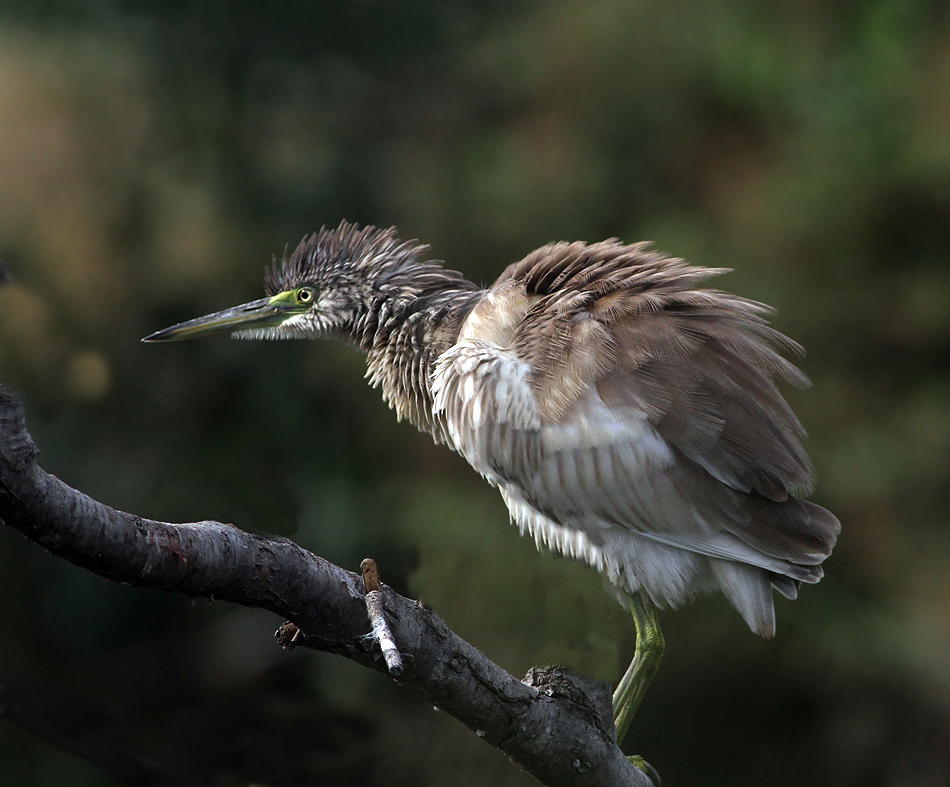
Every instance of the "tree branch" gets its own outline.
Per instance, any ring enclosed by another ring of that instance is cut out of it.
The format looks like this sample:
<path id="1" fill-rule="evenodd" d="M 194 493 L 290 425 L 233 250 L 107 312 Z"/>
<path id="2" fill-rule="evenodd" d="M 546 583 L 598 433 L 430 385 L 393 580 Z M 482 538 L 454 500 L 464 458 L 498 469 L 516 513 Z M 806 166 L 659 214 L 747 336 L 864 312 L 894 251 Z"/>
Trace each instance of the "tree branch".
<path id="1" fill-rule="evenodd" d="M 387 673 L 379 647 L 371 639 L 362 579 L 285 539 L 258 536 L 216 521 L 174 525 L 138 517 L 103 505 L 42 470 L 35 462 L 39 453 L 25 427 L 22 402 L 0 382 L 0 519 L 52 553 L 112 581 L 195 596 L 205 596 L 269 610 L 291 621 L 295 628 L 281 627 L 281 641 L 342 655 L 370 668 Z M 649 778 L 628 761 L 616 744 L 608 688 L 564 670 L 532 670 L 524 682 L 516 679 L 452 632 L 435 613 L 381 585 L 384 609 L 405 666 L 397 681 L 452 715 L 549 787 L 651 787 Z"/>

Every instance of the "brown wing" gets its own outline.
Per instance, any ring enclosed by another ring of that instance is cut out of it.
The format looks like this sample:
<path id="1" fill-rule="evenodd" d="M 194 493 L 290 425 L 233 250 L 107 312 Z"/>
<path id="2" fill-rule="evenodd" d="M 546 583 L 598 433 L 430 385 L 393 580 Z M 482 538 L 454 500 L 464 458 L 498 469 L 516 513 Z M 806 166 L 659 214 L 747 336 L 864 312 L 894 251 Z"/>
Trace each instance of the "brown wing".
<path id="1" fill-rule="evenodd" d="M 507 270 L 497 284 L 521 283 L 533 302 L 512 335 L 510 349 L 534 370 L 533 385 L 542 422 L 555 425 L 574 408 L 581 407 L 592 388 L 612 411 L 642 413 L 655 431 L 671 448 L 676 461 L 664 471 L 679 495 L 760 551 L 813 566 L 831 551 L 839 526 L 836 519 L 822 508 L 789 496 L 810 487 L 814 473 L 801 443 L 803 429 L 773 382 L 782 378 L 800 385 L 808 383 L 803 374 L 776 350 L 798 346 L 766 324 L 767 306 L 726 293 L 697 287 L 706 279 L 724 271 L 692 267 L 638 245 L 628 247 L 612 241 L 597 244 L 555 244 L 538 250 Z"/>

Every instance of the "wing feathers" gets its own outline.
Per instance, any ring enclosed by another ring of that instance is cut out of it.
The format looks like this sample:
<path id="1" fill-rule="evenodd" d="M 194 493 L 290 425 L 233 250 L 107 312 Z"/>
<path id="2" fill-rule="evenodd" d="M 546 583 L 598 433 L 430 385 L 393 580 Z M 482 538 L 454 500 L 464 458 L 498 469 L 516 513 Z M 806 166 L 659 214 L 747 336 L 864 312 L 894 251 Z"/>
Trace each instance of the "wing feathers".
<path id="1" fill-rule="evenodd" d="M 606 570 L 614 582 L 632 591 L 643 586 L 658 603 L 677 604 L 696 593 L 720 587 L 754 630 L 767 635 L 774 630 L 770 585 L 793 598 L 800 582 L 816 582 L 841 528 L 835 516 L 793 495 L 811 486 L 813 471 L 802 445 L 803 428 L 774 384 L 778 379 L 805 386 L 807 378 L 778 351 L 801 349 L 766 323 L 767 306 L 698 285 L 724 270 L 695 268 L 638 245 L 600 244 L 555 244 L 540 249 L 509 268 L 483 297 L 461 329 L 461 339 L 436 361 L 431 383 L 437 417 L 443 418 L 452 443 L 482 474 L 502 489 L 514 518 L 536 538 Z"/>

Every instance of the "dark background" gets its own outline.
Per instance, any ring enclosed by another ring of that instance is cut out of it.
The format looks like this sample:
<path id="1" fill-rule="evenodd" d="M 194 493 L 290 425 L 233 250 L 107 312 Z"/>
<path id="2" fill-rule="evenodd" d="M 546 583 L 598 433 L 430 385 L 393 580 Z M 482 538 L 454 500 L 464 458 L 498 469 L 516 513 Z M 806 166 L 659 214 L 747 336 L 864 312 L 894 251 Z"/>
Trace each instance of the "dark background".
<path id="1" fill-rule="evenodd" d="M 698 264 L 736 268 L 717 284 L 777 306 L 776 326 L 805 344 L 812 390 L 787 394 L 807 427 L 820 482 L 813 499 L 837 512 L 845 529 L 823 582 L 792 603 L 777 598 L 778 637 L 755 638 L 720 596 L 663 615 L 668 654 L 633 728 L 627 747 L 648 757 L 670 785 L 946 787 L 950 782 L 950 494 L 950 25 L 945 1 L 687 3 L 682 0 L 564 0 L 560 2 L 147 2 L 143 0 L 6 0 L 0 8 L 0 254 L 14 281 L 0 289 L 0 376 L 22 393 L 44 468 L 111 506 L 172 522 L 212 518 L 287 537 L 354 571 L 365 555 L 377 558 L 385 582 L 434 606 L 454 629 L 516 675 L 536 664 L 561 663 L 613 683 L 633 652 L 633 626 L 590 570 L 537 551 L 510 526 L 500 498 L 458 458 L 395 419 L 364 381 L 362 358 L 342 345 L 208 341 L 146 346 L 139 338 L 171 323 L 259 297 L 264 264 L 308 232 L 344 219 L 390 226 L 432 244 L 434 254 L 484 284 L 535 247 L 555 239 L 647 239 Z M 0 718 L 0 784 L 100 786 L 131 782 L 136 757 L 200 785 L 382 783 L 393 785 L 527 785 L 532 781 L 462 726 L 380 676 L 325 654 L 281 652 L 270 636 L 280 621 L 266 613 L 112 585 L 50 556 L 12 531 L 0 529 L 0 704 L 33 712 L 18 725 Z M 105 760 L 118 778 L 87 761 Z"/>

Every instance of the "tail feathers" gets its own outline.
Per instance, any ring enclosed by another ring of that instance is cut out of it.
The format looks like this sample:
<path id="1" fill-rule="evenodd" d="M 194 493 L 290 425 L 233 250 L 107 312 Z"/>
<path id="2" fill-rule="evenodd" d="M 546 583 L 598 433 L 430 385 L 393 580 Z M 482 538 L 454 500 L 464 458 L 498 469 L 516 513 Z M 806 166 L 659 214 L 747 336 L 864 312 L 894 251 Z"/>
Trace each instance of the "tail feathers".
<path id="1" fill-rule="evenodd" d="M 749 495 L 743 512 L 749 516 L 749 524 L 733 531 L 741 539 L 768 555 L 788 561 L 788 568 L 780 573 L 729 561 L 711 560 L 714 573 L 724 593 L 752 630 L 766 637 L 771 637 L 776 629 L 772 597 L 772 588 L 788 599 L 796 600 L 801 583 L 817 583 L 823 576 L 822 561 L 830 555 L 841 529 L 840 522 L 832 513 L 813 503 L 792 498 L 782 502 L 776 502 L 754 495 Z"/>
<path id="2" fill-rule="evenodd" d="M 764 637 L 772 637 L 775 632 L 775 618 L 769 573 L 760 568 L 733 561 L 711 558 L 709 562 L 715 577 L 721 590 L 752 630 Z"/>
<path id="3" fill-rule="evenodd" d="M 793 577 L 808 582 L 817 582 L 821 575 L 819 564 L 830 555 L 841 529 L 840 522 L 831 512 L 811 502 L 790 498 L 782 502 L 775 502 L 754 494 L 744 497 L 742 511 L 744 522 L 733 529 L 734 534 L 767 555 L 784 559 L 806 568 L 817 568 L 817 572 L 812 571 L 810 576 L 797 576 Z"/>
<path id="4" fill-rule="evenodd" d="M 799 588 L 800 588 L 801 580 L 796 579 L 783 575 L 770 572 L 769 579 L 772 587 L 788 600 L 796 600 Z"/>

